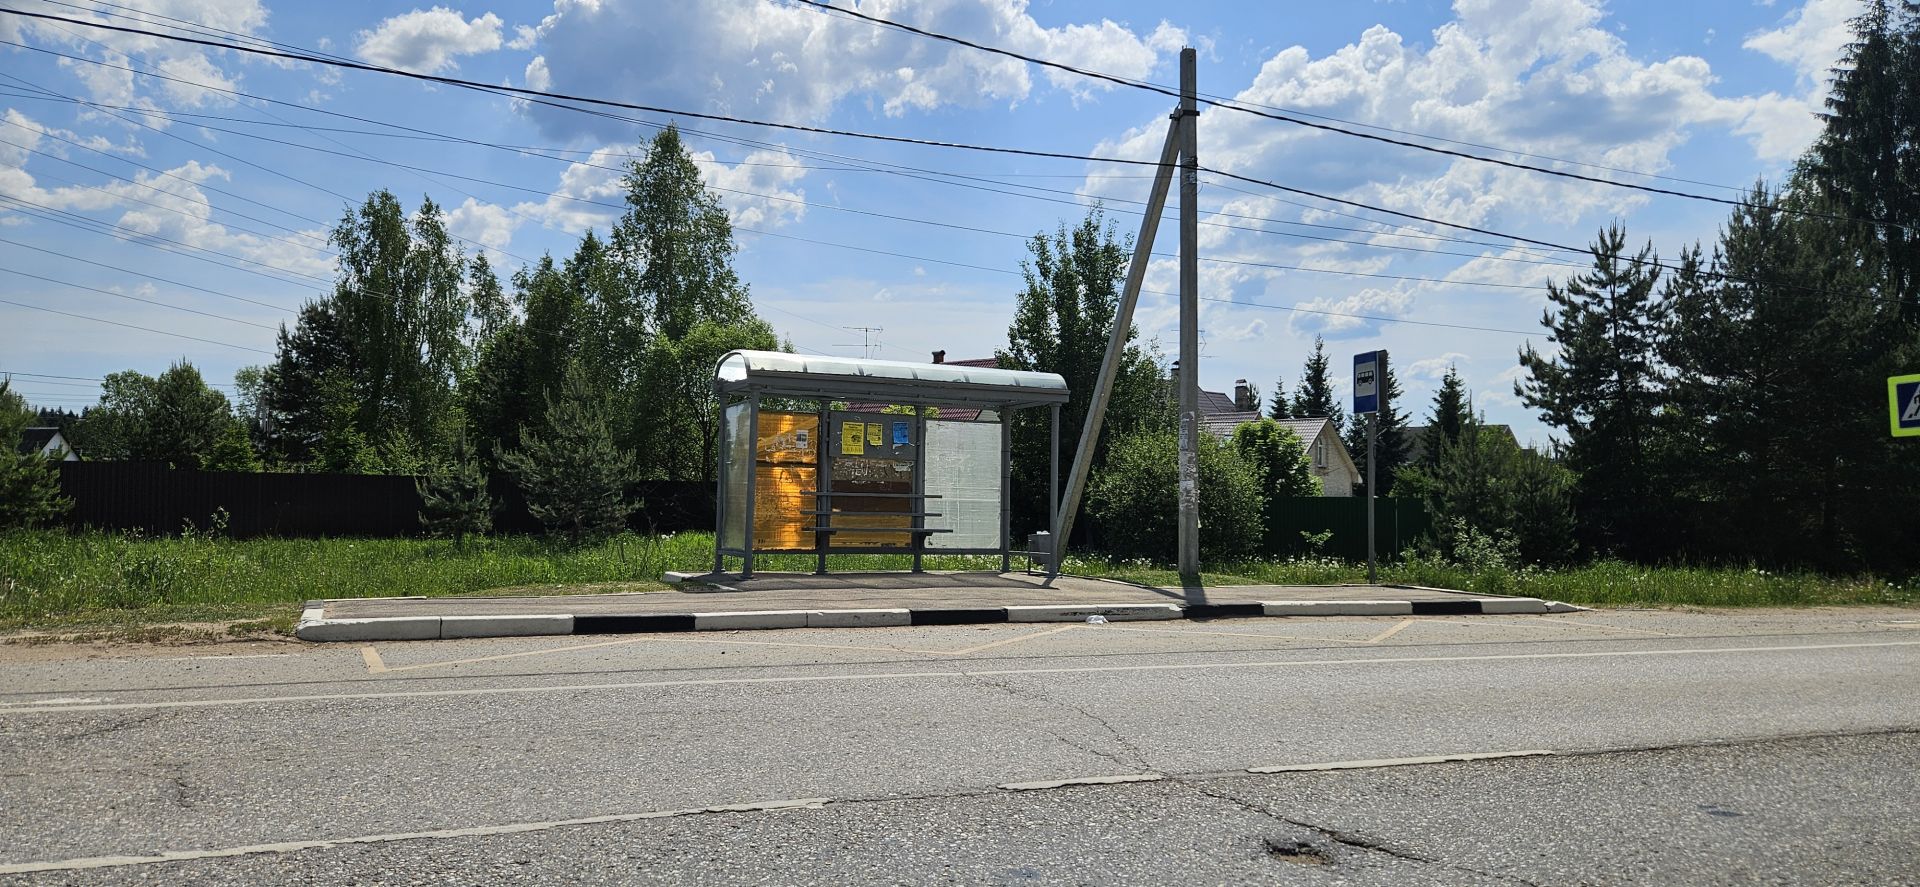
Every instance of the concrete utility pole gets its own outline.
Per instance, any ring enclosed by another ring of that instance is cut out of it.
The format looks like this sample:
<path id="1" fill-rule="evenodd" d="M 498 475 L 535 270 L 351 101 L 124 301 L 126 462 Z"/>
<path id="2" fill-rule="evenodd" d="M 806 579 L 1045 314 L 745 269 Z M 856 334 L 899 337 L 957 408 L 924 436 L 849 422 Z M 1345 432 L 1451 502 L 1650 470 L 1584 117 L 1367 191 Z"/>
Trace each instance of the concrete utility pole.
<path id="1" fill-rule="evenodd" d="M 1198 274 L 1197 269 L 1197 149 L 1196 54 L 1193 48 L 1183 48 L 1180 58 L 1181 73 L 1180 130 L 1181 149 L 1179 287 L 1180 296 L 1179 345 L 1180 375 L 1178 381 L 1180 422 L 1178 468 L 1178 568 L 1183 580 L 1197 580 L 1199 573 L 1199 506 L 1197 438 L 1199 430 Z"/>

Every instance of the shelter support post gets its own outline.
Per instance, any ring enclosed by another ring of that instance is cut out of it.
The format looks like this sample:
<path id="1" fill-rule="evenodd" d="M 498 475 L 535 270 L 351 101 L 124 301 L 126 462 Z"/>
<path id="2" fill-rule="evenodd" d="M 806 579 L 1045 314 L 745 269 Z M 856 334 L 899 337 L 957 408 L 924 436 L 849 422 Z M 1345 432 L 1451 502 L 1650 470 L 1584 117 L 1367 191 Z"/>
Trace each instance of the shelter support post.
<path id="1" fill-rule="evenodd" d="M 924 407 L 916 403 L 913 408 L 915 417 L 914 458 L 914 469 L 912 479 L 912 491 L 915 496 L 911 499 L 914 515 L 911 519 L 911 525 L 916 532 L 911 533 L 912 557 L 912 573 L 923 573 L 923 557 L 926 535 L 918 531 L 924 528 L 927 509 L 925 495 L 925 422 Z"/>
<path id="2" fill-rule="evenodd" d="M 1003 408 L 999 411 L 1001 424 L 1000 508 L 1001 573 L 1011 572 L 1011 537 L 1010 533 L 1011 493 L 1011 461 L 1012 441 L 1011 410 Z"/>
<path id="3" fill-rule="evenodd" d="M 817 524 L 823 531 L 815 533 L 816 563 L 816 575 L 827 574 L 827 555 L 832 534 L 823 529 L 831 527 L 832 455 L 830 419 L 831 401 L 823 398 L 818 401 L 819 426 L 815 436 L 815 444 L 818 448 L 816 484 L 817 495 L 813 498 L 814 510 L 825 513 L 816 516 Z"/>
<path id="4" fill-rule="evenodd" d="M 744 514 L 743 579 L 753 577 L 754 551 L 757 540 L 754 527 L 757 490 L 760 395 L 754 392 L 749 399 L 749 441 Z"/>
<path id="5" fill-rule="evenodd" d="M 1049 481 L 1049 528 L 1051 536 L 1051 550 L 1049 558 L 1048 583 L 1060 573 L 1065 550 L 1065 541 L 1061 534 L 1062 517 L 1059 488 L 1060 405 L 1054 403 L 1050 408 L 1050 436 L 1048 477 Z"/>
<path id="6" fill-rule="evenodd" d="M 724 549 L 727 496 L 728 428 L 727 416 L 728 396 L 715 392 L 719 398 L 721 420 L 718 427 L 716 451 L 719 455 L 716 476 L 716 509 L 714 575 L 724 572 Z"/>

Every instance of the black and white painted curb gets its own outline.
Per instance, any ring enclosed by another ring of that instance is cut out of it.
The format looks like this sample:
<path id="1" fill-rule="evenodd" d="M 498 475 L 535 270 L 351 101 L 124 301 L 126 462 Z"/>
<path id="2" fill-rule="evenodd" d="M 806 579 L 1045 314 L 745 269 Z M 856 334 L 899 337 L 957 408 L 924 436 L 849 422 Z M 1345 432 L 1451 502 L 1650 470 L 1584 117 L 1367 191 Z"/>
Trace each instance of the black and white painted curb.
<path id="1" fill-rule="evenodd" d="M 1451 600 L 1383 600 L 1283 601 L 1191 604 L 1151 603 L 1096 605 L 1022 605 L 980 608 L 911 608 L 739 611 L 631 614 L 536 614 L 354 618 L 325 618 L 323 601 L 309 601 L 296 628 L 295 637 L 310 641 L 386 641 L 529 636 L 615 634 L 699 631 L 912 626 L 1086 621 L 1095 616 L 1111 621 L 1320 616 L 1377 616 L 1502 615 L 1576 612 L 1584 608 L 1533 598 L 1494 598 Z"/>

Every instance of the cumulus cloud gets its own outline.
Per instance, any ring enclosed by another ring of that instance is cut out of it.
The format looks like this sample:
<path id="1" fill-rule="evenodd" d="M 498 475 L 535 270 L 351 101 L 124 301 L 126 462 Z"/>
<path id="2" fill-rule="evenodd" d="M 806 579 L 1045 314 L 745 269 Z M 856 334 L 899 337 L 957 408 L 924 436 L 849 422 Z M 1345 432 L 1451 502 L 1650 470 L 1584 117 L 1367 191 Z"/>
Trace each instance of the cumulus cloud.
<path id="1" fill-rule="evenodd" d="M 437 6 L 427 10 L 415 10 L 383 20 L 375 29 L 360 32 L 356 51 L 361 57 L 374 63 L 418 73 L 434 73 L 457 68 L 456 57 L 495 51 L 503 46 L 501 18 L 489 12 L 468 21 L 456 10 Z"/>
<path id="2" fill-rule="evenodd" d="M 483 202 L 469 196 L 462 204 L 447 213 L 448 230 L 460 237 L 479 243 L 496 251 L 505 250 L 523 218 L 504 207 Z"/>
<path id="3" fill-rule="evenodd" d="M 715 192 L 734 225 L 755 229 L 772 229 L 803 219 L 808 205 L 804 190 L 796 187 L 807 171 L 797 158 L 783 150 L 757 149 L 733 164 L 719 159 L 710 151 L 690 152 L 705 184 Z M 536 219 L 549 228 L 580 234 L 590 227 L 605 231 L 620 215 L 625 190 L 621 180 L 627 164 L 634 159 L 627 146 L 611 145 L 594 150 L 586 159 L 569 164 L 550 196 L 543 201 L 520 203 L 513 211 Z"/>
<path id="4" fill-rule="evenodd" d="M 1758 52 L 1790 66 L 1809 84 L 1823 80 L 1851 38 L 1849 20 L 1861 14 L 1864 5 L 1858 0 L 1809 0 L 1806 4 L 1787 16 L 1780 27 L 1751 33 L 1742 43 L 1744 48 Z"/>
<path id="5" fill-rule="evenodd" d="M 215 60 L 226 60 L 223 51 L 142 35 L 74 28 L 60 23 L 24 21 L 17 24 L 17 35 L 34 44 L 59 46 L 72 54 L 95 58 L 112 65 L 150 70 L 188 82 L 177 83 L 155 78 L 137 79 L 128 71 L 63 60 L 61 66 L 73 74 L 92 99 L 103 104 L 137 107 L 148 111 L 146 122 L 159 127 L 167 124 L 159 98 L 179 107 L 227 103 L 226 98 L 196 85 L 233 89 L 240 78 Z M 260 0 L 134 0 L 129 4 L 143 11 L 194 22 L 205 27 L 252 35 L 266 27 L 268 15 Z M 105 24 L 120 24 L 106 16 L 78 8 L 61 8 L 62 16 Z M 101 117 L 96 111 L 82 116 Z"/>
<path id="6" fill-rule="evenodd" d="M 1024 101 L 1033 91 L 1032 68 L 1023 62 L 928 40 L 845 17 L 755 0 L 642 5 L 583 0 L 557 0 L 554 12 L 515 43 L 542 49 L 541 77 L 555 89 L 656 97 L 660 104 L 792 121 L 818 121 L 844 100 L 859 100 L 891 116 L 951 105 L 974 106 Z M 1165 23 L 1144 35 L 1109 19 L 1045 28 L 1028 13 L 1025 0 L 868 0 L 860 11 L 887 19 L 1129 77 L 1146 77 L 1186 35 Z M 605 135 L 592 118 L 535 107 L 522 109 L 552 133 L 570 136 L 589 132 Z M 1080 101 L 1114 88 L 1112 84 L 1047 70 L 1045 82 Z"/>
<path id="7" fill-rule="evenodd" d="M 1450 351 L 1439 355 L 1406 363 L 1404 370 L 1396 369 L 1396 373 L 1404 376 L 1409 380 L 1421 379 L 1428 380 L 1440 380 L 1448 370 L 1468 360 L 1470 356 L 1462 352 Z M 1397 360 L 1394 365 L 1399 365 Z"/>
<path id="8" fill-rule="evenodd" d="M 1400 317 L 1409 315 L 1414 296 L 1408 291 L 1365 288 L 1347 295 L 1323 297 L 1300 301 L 1295 307 L 1303 310 L 1291 314 L 1289 326 L 1293 331 L 1303 334 L 1318 334 L 1330 340 L 1352 339 L 1378 334 L 1383 321 L 1369 318 Z"/>

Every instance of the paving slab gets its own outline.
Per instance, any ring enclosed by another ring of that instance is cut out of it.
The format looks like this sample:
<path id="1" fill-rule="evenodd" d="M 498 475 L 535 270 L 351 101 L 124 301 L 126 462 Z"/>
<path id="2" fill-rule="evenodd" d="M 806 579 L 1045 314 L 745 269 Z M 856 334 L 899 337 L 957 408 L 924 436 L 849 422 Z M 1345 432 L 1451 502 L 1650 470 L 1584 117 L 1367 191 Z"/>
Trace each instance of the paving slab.
<path id="1" fill-rule="evenodd" d="M 1187 589 L 1151 587 L 1111 580 L 1060 575 L 1050 587 L 1043 576 L 1020 573 L 850 573 L 829 575 L 763 574 L 750 580 L 722 579 L 726 588 L 688 583 L 662 592 L 533 596 L 334 599 L 322 602 L 324 619 L 467 615 L 663 615 L 739 611 L 919 609 L 976 609 L 1014 606 L 1136 604 L 1211 605 L 1287 601 L 1499 601 L 1515 599 L 1434 589 L 1375 585 L 1308 586 L 1240 585 Z"/>

